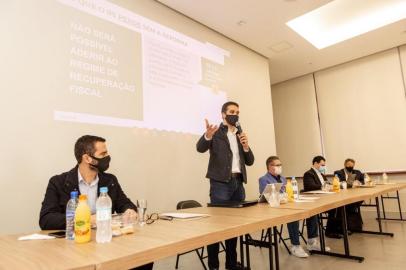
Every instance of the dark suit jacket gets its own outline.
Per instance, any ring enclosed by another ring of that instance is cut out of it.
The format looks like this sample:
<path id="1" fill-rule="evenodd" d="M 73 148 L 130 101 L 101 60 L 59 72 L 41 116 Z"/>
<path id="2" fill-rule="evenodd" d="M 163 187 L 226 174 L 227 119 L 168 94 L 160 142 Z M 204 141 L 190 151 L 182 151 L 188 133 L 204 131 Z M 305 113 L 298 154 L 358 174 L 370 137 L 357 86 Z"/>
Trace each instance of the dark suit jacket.
<path id="1" fill-rule="evenodd" d="M 52 177 L 49 181 L 41 209 L 40 214 L 39 224 L 42 230 L 58 230 L 65 229 L 66 225 L 65 215 L 67 202 L 69 201 L 71 191 L 78 191 L 80 194 L 78 183 L 78 166 L 69 171 Z M 108 194 L 112 201 L 112 212 L 121 213 L 130 208 L 135 210 L 136 208 L 129 198 L 124 193 L 117 179 L 114 175 L 106 173 L 99 173 L 98 192 L 99 195 L 99 187 L 108 187 Z"/>
<path id="2" fill-rule="evenodd" d="M 359 180 L 363 185 L 364 183 L 364 175 L 361 171 L 357 170 L 353 170 L 352 174 L 355 174 L 355 180 Z M 345 173 L 345 169 L 344 168 L 340 170 L 334 172 L 334 175 L 337 175 L 340 181 L 346 181 Z"/>
<path id="3" fill-rule="evenodd" d="M 230 181 L 232 172 L 232 159 L 233 157 L 229 141 L 227 136 L 228 126 L 221 124 L 220 127 L 211 140 L 206 140 L 204 135 L 198 140 L 196 147 L 198 152 L 203 153 L 209 150 L 210 152 L 210 157 L 206 177 L 213 180 L 217 181 L 226 182 Z M 247 180 L 247 175 L 245 165 L 251 166 L 254 162 L 254 156 L 251 149 L 247 152 L 244 151 L 242 146 L 240 142 L 237 137 L 238 149 L 239 147 L 240 162 L 241 172 L 243 176 L 243 180 L 246 184 Z"/>
<path id="4" fill-rule="evenodd" d="M 303 177 L 304 192 L 305 191 L 320 190 L 322 187 L 322 185 L 317 174 L 313 168 L 309 169 L 311 170 L 306 171 Z M 327 182 L 327 178 L 322 174 L 323 179 Z"/>

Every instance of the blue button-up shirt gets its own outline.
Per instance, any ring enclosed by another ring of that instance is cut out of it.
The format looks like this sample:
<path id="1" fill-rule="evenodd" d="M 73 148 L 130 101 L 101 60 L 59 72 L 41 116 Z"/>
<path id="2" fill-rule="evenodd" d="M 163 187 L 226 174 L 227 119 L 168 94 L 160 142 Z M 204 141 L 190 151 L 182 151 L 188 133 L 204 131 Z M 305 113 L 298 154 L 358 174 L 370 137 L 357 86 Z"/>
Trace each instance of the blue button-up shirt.
<path id="1" fill-rule="evenodd" d="M 98 174 L 96 177 L 89 185 L 84 179 L 80 173 L 78 168 L 78 174 L 79 184 L 78 182 L 80 194 L 88 195 L 87 196 L 87 202 L 91 210 L 92 215 L 96 213 L 96 205 L 98 186 L 99 179 Z"/>
<path id="2" fill-rule="evenodd" d="M 287 182 L 286 178 L 282 176 L 275 176 L 269 173 L 269 172 L 267 173 L 259 179 L 259 191 L 261 195 L 263 191 L 268 184 L 281 183 L 282 183 L 282 186 L 280 191 L 283 192 L 285 191 L 285 186 Z"/>

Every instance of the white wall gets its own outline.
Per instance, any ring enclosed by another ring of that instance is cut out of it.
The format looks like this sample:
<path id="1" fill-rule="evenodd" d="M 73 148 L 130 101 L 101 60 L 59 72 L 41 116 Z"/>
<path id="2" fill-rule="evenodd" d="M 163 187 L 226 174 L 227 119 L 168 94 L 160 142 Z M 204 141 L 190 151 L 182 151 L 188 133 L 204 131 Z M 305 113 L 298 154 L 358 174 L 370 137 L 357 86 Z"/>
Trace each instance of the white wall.
<path id="1" fill-rule="evenodd" d="M 283 164 L 283 168 L 285 176 L 301 176 L 311 165 L 312 157 L 322 153 L 318 118 L 314 84 L 312 75 L 311 74 L 272 86 L 272 99 L 275 123 L 275 130 L 277 153 Z"/>
<path id="2" fill-rule="evenodd" d="M 0 200 L 0 208 L 3 218 L 0 227 L 0 234 L 37 230 L 40 206 L 50 177 L 75 167 L 73 151 L 74 143 L 79 136 L 86 134 L 98 135 L 106 138 L 112 161 L 110 172 L 116 174 L 124 190 L 131 199 L 146 198 L 149 202 L 148 211 L 152 212 L 175 209 L 177 201 L 194 198 L 204 204 L 209 200 L 209 186 L 205 176 L 209 155 L 197 153 L 195 145 L 200 136 L 171 132 L 63 122 L 53 121 L 52 111 L 54 103 L 63 104 L 63 99 L 57 94 L 66 75 L 59 71 L 68 64 L 60 55 L 67 45 L 51 33 L 58 33 L 59 19 L 65 15 L 65 8 L 60 7 L 58 1 L 44 1 L 2 1 L 0 11 L 2 39 L 3 45 L 0 54 L 3 63 L 0 69 L 2 76 L 2 89 L 0 93 L 0 114 L 2 126 L 0 145 L 1 182 L 3 191 Z M 265 58 L 154 1 L 141 0 L 113 1 L 121 6 L 199 40 L 212 43 L 230 52 L 223 83 L 229 99 L 240 103 L 241 122 L 247 134 L 257 162 L 248 171 L 247 198 L 256 198 L 258 190 L 257 180 L 264 172 L 264 161 L 269 154 L 275 152 L 275 147 L 268 62 Z M 181 107 L 183 101 L 179 100 L 173 107 Z M 204 119 L 196 119 L 203 127 Z M 118 109 L 120 104 L 114 104 Z"/>
<path id="3" fill-rule="evenodd" d="M 325 155 L 329 172 L 342 168 L 344 160 L 349 157 L 357 160 L 356 167 L 364 171 L 406 171 L 405 152 L 406 146 L 406 99 L 404 83 L 406 62 L 406 45 L 392 49 L 323 70 L 278 84 L 272 86 L 272 91 L 277 151 L 283 160 L 286 175 L 294 174 L 301 176 L 310 165 L 312 156 L 319 154 Z M 397 205 L 393 202 L 388 202 L 388 211 L 397 211 Z M 390 177 L 397 181 L 406 181 L 406 174 Z M 400 191 L 405 199 L 406 191 Z M 406 202 L 402 202 L 403 208 L 406 209 Z"/>
<path id="4" fill-rule="evenodd" d="M 340 168 L 347 157 L 351 157 L 358 161 L 357 165 L 367 171 L 400 170 L 405 170 L 404 153 L 406 146 L 406 97 L 400 67 L 398 49 L 394 48 L 374 55 L 321 71 L 315 73 L 320 118 L 325 148 L 325 154 L 331 168 Z"/>

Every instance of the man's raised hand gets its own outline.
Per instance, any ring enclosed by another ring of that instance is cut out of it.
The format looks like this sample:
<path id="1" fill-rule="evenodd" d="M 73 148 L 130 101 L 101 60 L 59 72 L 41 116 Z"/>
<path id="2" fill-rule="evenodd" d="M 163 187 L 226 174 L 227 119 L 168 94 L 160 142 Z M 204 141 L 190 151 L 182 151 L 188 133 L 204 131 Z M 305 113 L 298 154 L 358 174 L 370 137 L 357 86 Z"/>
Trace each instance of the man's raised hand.
<path id="1" fill-rule="evenodd" d="M 213 125 L 209 124 L 208 120 L 206 118 L 205 120 L 206 127 L 206 131 L 205 135 L 208 140 L 211 140 L 214 134 L 216 133 L 219 128 L 217 125 Z"/>

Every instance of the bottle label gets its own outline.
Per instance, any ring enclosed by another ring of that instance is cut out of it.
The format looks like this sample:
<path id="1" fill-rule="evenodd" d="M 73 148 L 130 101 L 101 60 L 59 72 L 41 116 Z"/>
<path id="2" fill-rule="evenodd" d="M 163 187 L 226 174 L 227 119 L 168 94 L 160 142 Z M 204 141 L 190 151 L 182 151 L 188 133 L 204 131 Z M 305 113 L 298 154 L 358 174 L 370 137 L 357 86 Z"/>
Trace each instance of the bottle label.
<path id="1" fill-rule="evenodd" d="M 66 214 L 66 218 L 74 218 L 75 214 L 75 211 L 67 211 Z"/>
<path id="2" fill-rule="evenodd" d="M 77 237 L 84 236 L 90 234 L 90 220 L 76 220 L 75 223 L 75 236 L 79 236 Z"/>
<path id="3" fill-rule="evenodd" d="M 96 217 L 97 221 L 103 221 L 110 220 L 111 218 L 111 208 L 104 208 L 102 209 L 97 209 L 96 213 Z"/>
<path id="4" fill-rule="evenodd" d="M 294 197 L 295 200 L 299 199 L 299 192 L 297 187 L 296 185 L 293 189 L 293 193 Z"/>

